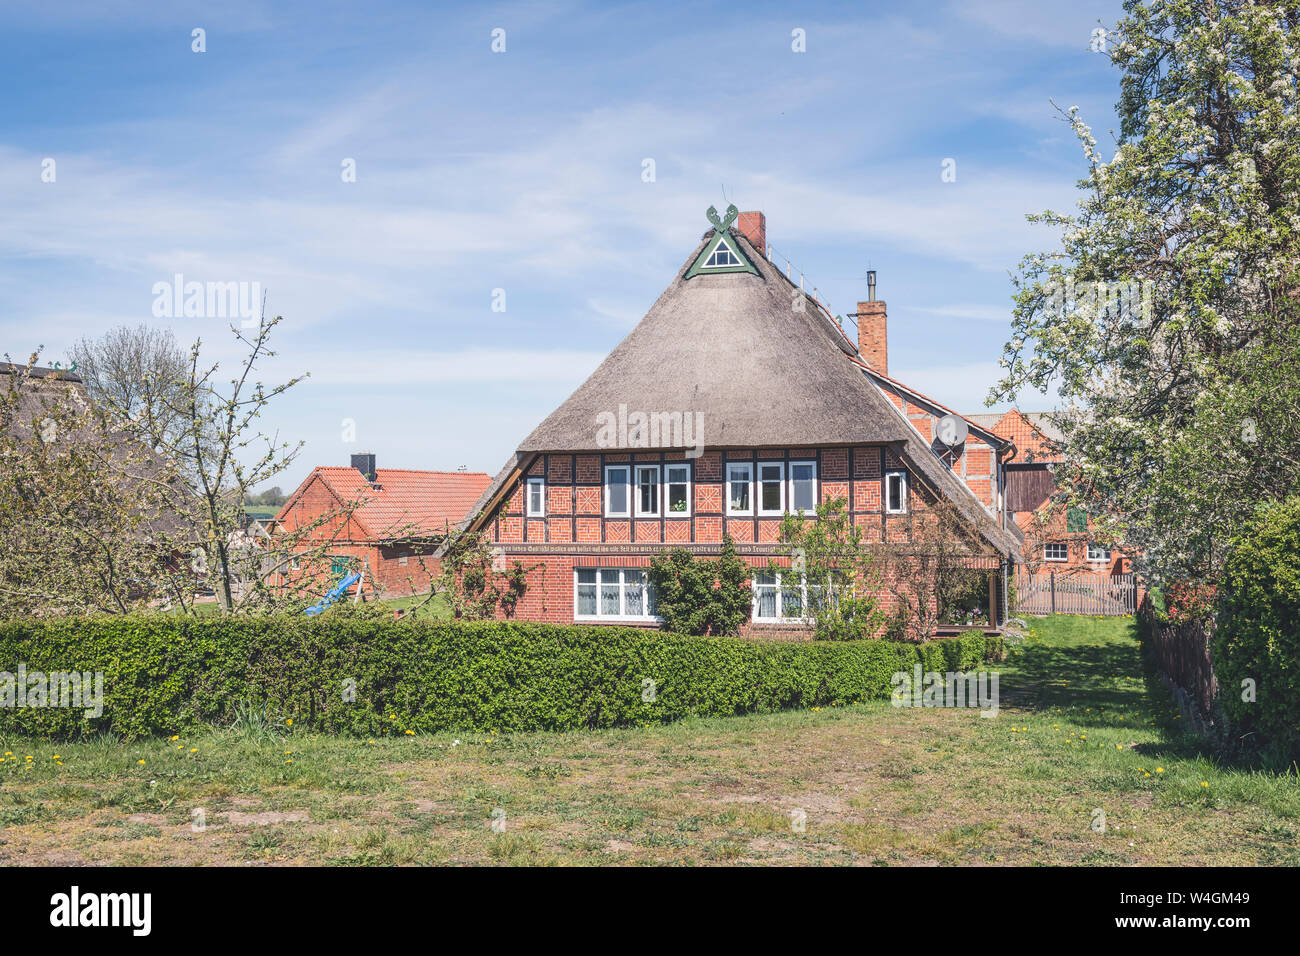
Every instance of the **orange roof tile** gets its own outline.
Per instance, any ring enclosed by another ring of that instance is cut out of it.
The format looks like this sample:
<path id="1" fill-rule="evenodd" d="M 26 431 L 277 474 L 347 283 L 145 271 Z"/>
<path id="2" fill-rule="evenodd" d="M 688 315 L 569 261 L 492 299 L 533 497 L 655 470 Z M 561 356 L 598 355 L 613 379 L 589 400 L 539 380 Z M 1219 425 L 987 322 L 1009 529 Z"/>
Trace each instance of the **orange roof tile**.
<path id="1" fill-rule="evenodd" d="M 484 473 L 468 472 L 447 472 L 386 468 L 376 468 L 376 480 L 373 487 L 356 468 L 344 466 L 318 466 L 313 473 L 321 478 L 329 489 L 344 502 L 364 499 L 353 516 L 373 538 L 382 539 L 399 535 L 440 533 L 458 523 L 487 487 L 491 477 Z M 296 494 L 287 501 L 281 515 L 296 498 Z"/>
<path id="2" fill-rule="evenodd" d="M 1006 413 L 992 429 L 996 435 L 1012 440 L 1019 451 L 1018 461 L 1056 462 L 1061 460 L 1061 453 L 1054 447 L 1053 440 L 1056 436 L 1046 433 L 1046 429 L 1051 427 L 1046 423 L 1035 423 L 1029 416 L 1014 408 Z"/>

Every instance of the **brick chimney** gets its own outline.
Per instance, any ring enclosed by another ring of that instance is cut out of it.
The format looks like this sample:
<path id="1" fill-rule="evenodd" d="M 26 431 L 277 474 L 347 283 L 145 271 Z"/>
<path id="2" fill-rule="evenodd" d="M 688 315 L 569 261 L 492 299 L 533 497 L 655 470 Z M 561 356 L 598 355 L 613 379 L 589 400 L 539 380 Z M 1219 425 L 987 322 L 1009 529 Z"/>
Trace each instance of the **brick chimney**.
<path id="1" fill-rule="evenodd" d="M 868 284 L 869 296 L 868 301 L 858 303 L 858 345 L 860 356 L 883 375 L 888 375 L 887 362 L 887 323 L 886 302 L 875 300 L 875 272 L 868 272 Z"/>
<path id="2" fill-rule="evenodd" d="M 737 231 L 747 239 L 762 256 L 767 257 L 765 214 L 760 211 L 740 212 L 736 223 Z"/>
<path id="3" fill-rule="evenodd" d="M 368 452 L 352 454 L 350 459 L 351 467 L 359 471 L 368 481 L 373 483 L 376 479 L 376 458 L 375 454 Z"/>

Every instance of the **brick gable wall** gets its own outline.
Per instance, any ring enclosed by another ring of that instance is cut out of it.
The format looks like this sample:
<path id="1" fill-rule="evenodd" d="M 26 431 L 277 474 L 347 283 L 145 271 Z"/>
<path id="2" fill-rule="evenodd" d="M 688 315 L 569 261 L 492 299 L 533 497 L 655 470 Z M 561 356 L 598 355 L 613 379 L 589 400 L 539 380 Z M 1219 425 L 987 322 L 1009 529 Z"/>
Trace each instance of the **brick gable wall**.
<path id="1" fill-rule="evenodd" d="M 300 552 L 323 546 L 328 554 L 351 557 L 358 567 L 369 568 L 363 588 L 371 596 L 377 589 L 385 598 L 428 592 L 430 577 L 438 572 L 438 561 L 431 556 L 434 549 L 431 545 L 411 542 L 388 545 L 370 541 L 368 532 L 355 517 L 339 515 L 324 523 L 312 532 L 310 542 L 302 545 Z M 286 530 L 297 530 L 340 508 L 340 502 L 319 475 L 313 475 L 281 519 Z M 332 585 L 333 581 L 321 581 L 320 592 L 322 596 Z M 289 577 L 296 572 L 286 571 Z"/>
<path id="2" fill-rule="evenodd" d="M 725 514 L 725 462 L 748 461 L 756 467 L 759 461 L 785 461 L 788 492 L 789 461 L 817 461 L 817 489 L 820 502 L 837 496 L 848 501 L 853 520 L 871 542 L 906 542 L 910 537 L 910 521 L 926 513 L 934 500 L 897 456 L 883 445 L 833 448 L 804 447 L 709 451 L 692 461 L 679 451 L 593 454 L 545 454 L 527 466 L 526 477 L 547 476 L 546 497 L 548 512 L 544 518 L 526 518 L 522 481 L 506 491 L 499 506 L 485 517 L 484 532 L 511 565 L 517 560 L 528 569 L 528 589 L 515 610 L 519 620 L 573 623 L 575 567 L 648 567 L 652 557 L 679 545 L 707 558 L 716 554 L 725 534 L 731 535 L 747 564 L 762 568 L 776 555 L 780 518 L 755 515 L 740 517 Z M 604 516 L 604 465 L 637 462 L 662 465 L 685 461 L 692 465 L 691 514 L 679 518 L 666 513 L 654 518 Z M 883 508 L 885 471 L 908 471 L 908 515 L 885 515 Z M 765 633 L 791 631 L 790 625 L 751 623 L 748 630 Z M 882 590 L 881 599 L 889 606 L 893 596 Z"/>
<path id="3" fill-rule="evenodd" d="M 960 448 L 950 451 L 944 446 L 936 442 L 936 431 L 939 420 L 947 413 L 942 410 L 919 404 L 913 399 L 887 383 L 876 381 L 889 399 L 904 415 L 922 437 L 941 457 L 984 505 L 996 511 L 999 506 L 999 488 L 998 465 L 996 448 L 979 437 L 972 431 Z"/>

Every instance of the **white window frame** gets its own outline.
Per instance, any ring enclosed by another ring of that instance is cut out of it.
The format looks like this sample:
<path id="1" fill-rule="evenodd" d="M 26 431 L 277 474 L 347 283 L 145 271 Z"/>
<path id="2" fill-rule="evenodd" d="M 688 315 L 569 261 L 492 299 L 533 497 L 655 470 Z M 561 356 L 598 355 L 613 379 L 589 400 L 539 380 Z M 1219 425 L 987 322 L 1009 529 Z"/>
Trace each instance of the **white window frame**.
<path id="1" fill-rule="evenodd" d="M 808 620 L 806 614 L 808 595 L 806 576 L 800 575 L 799 591 L 804 613 L 797 617 L 783 616 L 784 593 L 786 586 L 782 584 L 783 572 L 774 572 L 774 584 L 760 584 L 757 577 L 769 573 L 760 569 L 754 569 L 751 576 L 752 604 L 752 619 L 754 623 L 777 624 L 805 624 Z M 759 588 L 775 588 L 776 617 L 760 616 L 760 611 Z"/>
<path id="2" fill-rule="evenodd" d="M 527 517 L 545 517 L 547 512 L 546 505 L 546 492 L 545 479 L 541 477 L 531 477 L 527 479 L 525 504 Z M 539 510 L 534 510 L 532 497 L 534 486 L 539 489 L 540 506 Z"/>
<path id="3" fill-rule="evenodd" d="M 573 609 L 575 622 L 592 623 L 622 622 L 649 623 L 662 623 L 662 618 L 652 614 L 630 615 L 625 613 L 626 603 L 627 577 L 628 573 L 641 573 L 644 577 L 643 606 L 648 609 L 651 602 L 651 584 L 649 578 L 648 568 L 621 568 L 575 567 L 573 571 Z M 602 578 L 605 572 L 618 572 L 619 606 L 619 614 L 615 615 L 600 614 Z M 579 601 L 579 575 L 580 571 L 594 571 L 596 575 L 596 582 L 585 586 L 595 586 L 595 603 L 597 614 L 582 614 L 578 613 Z"/>
<path id="4" fill-rule="evenodd" d="M 725 512 L 726 516 L 753 516 L 755 507 L 754 492 L 754 463 L 750 461 L 727 461 L 724 465 L 724 478 Z M 749 487 L 749 507 L 745 509 L 733 509 L 731 505 L 731 489 L 732 483 L 731 472 L 733 468 L 744 469 L 746 476 L 745 480 Z"/>
<path id="5" fill-rule="evenodd" d="M 712 269 L 733 268 L 743 264 L 737 249 L 733 247 L 726 237 L 723 237 L 711 251 L 708 258 L 700 268 L 702 269 Z M 719 249 L 725 245 L 728 253 L 734 261 L 732 262 L 717 264 L 708 264 L 717 254 Z"/>
<path id="6" fill-rule="evenodd" d="M 665 518 L 679 518 L 690 517 L 692 513 L 693 479 L 693 471 L 689 462 L 664 462 L 663 488 L 661 505 Z M 683 484 L 683 482 L 672 481 L 669 476 L 672 469 L 685 468 L 686 474 L 685 484 L 686 494 L 685 500 L 686 508 L 680 511 L 675 511 L 670 508 L 668 497 L 670 486 Z"/>
<path id="7" fill-rule="evenodd" d="M 409 552 L 401 551 L 398 554 L 398 566 L 408 566 Z"/>
<path id="8" fill-rule="evenodd" d="M 608 518 L 626 518 L 631 517 L 634 502 L 632 497 L 634 490 L 632 479 L 633 472 L 631 463 L 605 465 L 603 490 L 604 506 L 604 516 Z M 611 509 L 610 502 L 610 490 L 612 486 L 609 476 L 612 470 L 622 470 L 627 474 L 627 479 L 624 483 L 627 490 L 626 510 L 616 512 Z"/>
<path id="9" fill-rule="evenodd" d="M 797 512 L 794 506 L 795 493 L 794 495 L 795 484 L 794 471 L 796 466 L 807 465 L 812 468 L 812 493 L 813 503 L 811 509 L 804 509 L 806 513 L 815 512 L 819 498 L 819 478 L 816 460 L 791 460 L 788 464 L 787 472 L 788 480 L 788 488 L 786 496 L 786 507 L 793 513 Z"/>
<path id="10" fill-rule="evenodd" d="M 764 516 L 783 515 L 786 509 L 786 462 L 778 460 L 758 461 L 755 477 L 752 503 L 758 514 Z M 779 476 L 776 480 L 779 487 L 780 498 L 777 510 L 763 509 L 762 504 L 763 485 L 773 480 L 762 478 L 763 468 L 775 465 L 779 470 Z"/>
<path id="11" fill-rule="evenodd" d="M 1043 549 L 1044 561 L 1058 563 L 1063 562 L 1067 562 L 1069 558 L 1069 550 L 1068 543 L 1064 542 L 1046 542 Z M 1059 557 L 1053 557 L 1048 554 L 1048 548 L 1059 547 L 1063 549 L 1063 555 Z"/>
<path id="12" fill-rule="evenodd" d="M 892 470 L 885 473 L 883 506 L 886 514 L 906 514 L 908 510 L 908 473 L 904 470 Z M 901 490 L 899 507 L 895 508 L 890 507 L 889 494 L 890 479 L 895 476 L 901 477 Z"/>
<path id="13" fill-rule="evenodd" d="M 634 464 L 632 488 L 634 496 L 633 509 L 636 517 L 659 517 L 662 509 L 662 474 L 659 465 Z M 654 485 L 656 506 L 654 510 L 641 510 L 641 492 L 642 488 L 641 475 L 646 472 L 653 472 L 655 476 Z"/>
<path id="14" fill-rule="evenodd" d="M 1089 542 L 1087 546 L 1087 561 L 1095 563 L 1109 563 L 1112 559 L 1112 550 L 1110 546 L 1103 545 L 1093 542 Z M 1094 551 L 1104 552 L 1099 556 L 1094 556 Z"/>

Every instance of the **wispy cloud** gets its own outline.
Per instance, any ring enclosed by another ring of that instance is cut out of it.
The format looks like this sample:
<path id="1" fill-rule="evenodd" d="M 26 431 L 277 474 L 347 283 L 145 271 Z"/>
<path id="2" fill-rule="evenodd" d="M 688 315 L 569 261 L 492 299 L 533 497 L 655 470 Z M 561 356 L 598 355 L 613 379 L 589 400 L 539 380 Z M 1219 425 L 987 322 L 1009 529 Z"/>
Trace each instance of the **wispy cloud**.
<path id="1" fill-rule="evenodd" d="M 395 350 L 389 348 L 353 350 L 345 339 L 338 350 L 299 352 L 285 358 L 281 365 L 296 365 L 309 370 L 313 384 L 337 386 L 391 386 L 399 383 L 413 387 L 423 384 L 493 384 L 507 382 L 542 384 L 579 382 L 591 373 L 604 358 L 606 353 L 572 350 L 519 350 L 479 348 L 453 352 L 432 351 L 419 349 Z"/>
<path id="2" fill-rule="evenodd" d="M 925 307 L 913 306 L 914 311 L 946 318 L 981 321 L 1008 324 L 1011 318 L 1011 310 L 1009 306 L 999 306 L 972 304 L 959 304 L 934 307 Z"/>
<path id="3" fill-rule="evenodd" d="M 493 469 L 537 420 L 584 379 L 648 308 L 701 236 L 705 207 L 730 200 L 768 212 L 769 237 L 841 311 L 862 292 L 861 271 L 881 267 L 892 308 L 890 345 L 917 386 L 958 407 L 982 406 L 1009 315 L 1007 270 L 1046 239 L 1023 215 L 1072 203 L 1078 153 L 1066 134 L 1057 142 L 1047 97 L 1093 105 L 1113 101 L 1113 83 L 1086 44 L 1095 14 L 1022 3 L 951 4 L 942 16 L 898 1 L 867 12 L 833 8 L 823 14 L 756 0 L 744 16 L 681 4 L 608 7 L 577 2 L 456 7 L 380 0 L 365 7 L 239 0 L 213 12 L 193 0 L 133 4 L 122 10 L 81 0 L 58 7 L 20 0 L 0 44 L 15 79 L 0 133 L 0 340 L 22 354 L 43 340 L 57 356 L 79 337 L 151 319 L 152 285 L 178 272 L 198 281 L 259 281 L 274 312 L 285 315 L 272 372 L 313 371 L 308 399 L 288 398 L 271 425 L 320 443 L 321 457 L 336 457 L 337 407 L 385 424 L 374 431 L 427 468 L 462 462 Z M 223 322 L 179 319 L 166 323 L 185 344 L 199 334 L 220 358 L 233 356 Z M 393 388 L 433 426 L 417 442 L 390 421 Z M 81 81 L 70 86 L 48 71 L 55 54 L 76 58 Z M 189 54 L 190 27 L 209 28 L 209 53 Z M 491 54 L 489 28 L 507 27 L 510 52 Z M 791 27 L 807 29 L 808 53 L 791 52 Z M 40 182 L 41 159 L 57 159 L 57 183 Z M 957 182 L 941 181 L 941 160 L 956 158 Z M 357 182 L 340 180 L 343 159 L 356 160 Z M 507 311 L 491 310 L 496 288 L 508 295 Z M 709 70 L 743 55 L 743 69 Z"/>

